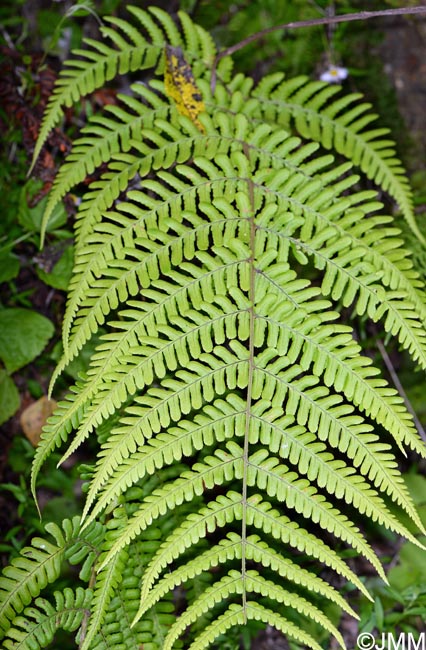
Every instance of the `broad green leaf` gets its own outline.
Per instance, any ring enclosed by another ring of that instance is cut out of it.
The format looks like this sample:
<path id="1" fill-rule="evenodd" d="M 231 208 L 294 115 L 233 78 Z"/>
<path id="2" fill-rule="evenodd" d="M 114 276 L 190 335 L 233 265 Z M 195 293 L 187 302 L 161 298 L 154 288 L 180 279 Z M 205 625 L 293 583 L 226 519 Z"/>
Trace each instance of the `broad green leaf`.
<path id="1" fill-rule="evenodd" d="M 54 332 L 54 326 L 47 318 L 33 311 L 20 308 L 11 308 L 0 311 L 0 357 L 4 363 L 8 372 L 12 373 L 26 365 L 38 356 L 42 351 Z"/>
<path id="2" fill-rule="evenodd" d="M 417 588 L 421 585 L 424 590 L 426 583 L 426 566 L 424 560 L 424 550 L 418 548 L 410 542 L 406 542 L 400 551 L 398 564 L 389 571 L 388 575 L 390 586 L 399 591 L 408 588 Z M 424 544 L 425 538 L 421 536 L 420 541 Z"/>
<path id="3" fill-rule="evenodd" d="M 8 375 L 4 369 L 0 369 L 0 424 L 2 424 L 12 417 L 19 407 L 20 403 L 19 393 L 12 379 Z"/>
<path id="4" fill-rule="evenodd" d="M 37 274 L 44 283 L 56 289 L 66 291 L 71 277 L 74 263 L 73 247 L 69 246 L 63 253 L 50 272 L 47 272 L 42 269 L 37 269 Z"/>
<path id="5" fill-rule="evenodd" d="M 43 198 L 32 207 L 30 207 L 29 203 L 41 188 L 38 182 L 31 180 L 22 188 L 20 199 L 18 214 L 18 219 L 20 223 L 27 231 L 39 233 L 41 229 L 42 219 L 47 203 L 47 197 Z M 64 205 L 61 201 L 55 207 L 49 220 L 47 231 L 50 232 L 64 225 L 68 219 Z"/>
<path id="6" fill-rule="evenodd" d="M 14 278 L 18 275 L 20 266 L 18 258 L 8 251 L 7 253 L 0 255 L 0 283 L 6 282 Z"/>

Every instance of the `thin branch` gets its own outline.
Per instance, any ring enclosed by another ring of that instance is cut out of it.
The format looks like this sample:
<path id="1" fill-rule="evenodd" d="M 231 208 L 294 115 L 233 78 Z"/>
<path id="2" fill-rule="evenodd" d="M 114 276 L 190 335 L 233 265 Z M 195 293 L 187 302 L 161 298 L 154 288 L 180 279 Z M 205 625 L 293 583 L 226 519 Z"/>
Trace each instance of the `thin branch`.
<path id="1" fill-rule="evenodd" d="M 364 11 L 336 16 L 331 16 L 315 19 L 291 22 L 268 28 L 255 33 L 235 44 L 219 52 L 215 59 L 213 66 L 211 84 L 213 91 L 216 83 L 216 70 L 218 62 L 224 57 L 230 55 L 266 35 L 273 32 L 288 29 L 296 29 L 306 27 L 325 25 L 331 25 L 344 22 L 367 20 L 372 18 L 402 15 L 411 15 L 426 14 L 426 6 L 419 6 L 373 11 Z"/>
<path id="2" fill-rule="evenodd" d="M 384 345 L 378 337 L 376 343 L 385 364 L 394 384 L 404 401 L 408 411 L 412 414 L 414 422 L 422 439 L 426 442 L 426 433 L 413 407 L 406 394 Z"/>

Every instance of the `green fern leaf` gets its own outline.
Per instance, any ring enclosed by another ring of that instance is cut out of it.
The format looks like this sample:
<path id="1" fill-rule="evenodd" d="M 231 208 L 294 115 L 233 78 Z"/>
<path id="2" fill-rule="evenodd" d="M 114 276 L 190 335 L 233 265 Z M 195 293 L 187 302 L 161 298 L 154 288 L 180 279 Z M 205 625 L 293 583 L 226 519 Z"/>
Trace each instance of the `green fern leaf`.
<path id="1" fill-rule="evenodd" d="M 2 636 L 9 627 L 11 622 L 31 601 L 34 597 L 38 596 L 45 586 L 54 582 L 60 574 L 61 564 L 64 558 L 66 547 L 71 544 L 72 539 L 77 536 L 79 520 L 75 518 L 72 522 L 68 520 L 63 521 L 64 532 L 57 526 L 51 523 L 46 526 L 46 530 L 53 536 L 55 543 L 39 538 L 33 538 L 31 546 L 22 549 L 20 556 L 13 560 L 10 566 L 6 567 L 0 580 L 1 603 L 0 608 L 0 623 Z"/>
<path id="2" fill-rule="evenodd" d="M 146 12 L 137 7 L 128 6 L 128 10 L 138 19 L 140 26 L 146 29 L 149 41 L 144 37 L 140 30 L 123 20 L 111 17 L 105 17 L 117 30 L 101 26 L 103 38 L 110 41 L 113 47 L 92 39 L 86 39 L 85 43 L 93 49 L 77 50 L 72 54 L 84 57 L 85 61 L 74 60 L 68 62 L 68 67 L 63 70 L 48 104 L 34 152 L 32 168 L 52 128 L 61 119 L 63 107 L 70 107 L 82 96 L 92 92 L 119 74 L 157 67 L 160 61 L 164 44 L 181 45 L 181 36 L 167 13 L 154 6 Z M 197 34 L 199 38 L 192 38 L 190 46 L 198 48 L 191 52 L 192 57 L 198 57 L 200 52 L 205 62 L 206 56 L 212 61 L 216 53 L 211 37 L 204 31 L 194 27 L 192 31 Z M 191 24 L 186 16 L 185 27 L 187 33 Z"/>
<path id="3" fill-rule="evenodd" d="M 93 591 L 93 599 L 91 608 L 92 612 L 88 622 L 87 630 L 83 628 L 80 638 L 80 646 L 81 650 L 88 650 L 101 627 L 104 621 L 106 614 L 114 593 L 123 578 L 123 573 L 125 565 L 128 560 L 128 553 L 126 548 L 121 553 L 117 554 L 104 570 L 98 573 Z M 123 509 L 117 508 L 115 512 L 115 517 L 109 521 L 104 548 L 108 548 L 113 542 L 117 535 L 117 528 L 123 525 L 123 521 L 126 517 Z"/>
<path id="4" fill-rule="evenodd" d="M 297 641 L 314 650 L 320 650 L 321 647 L 309 634 L 302 631 L 295 625 L 278 614 L 266 609 L 253 601 L 249 601 L 242 607 L 235 604 L 231 604 L 227 611 L 224 613 L 213 623 L 189 646 L 189 650 L 202 650 L 207 647 L 219 636 L 223 634 L 230 628 L 236 626 L 242 627 L 246 624 L 247 620 L 260 620 L 266 623 L 268 622 L 276 628 Z"/>
<path id="5" fill-rule="evenodd" d="M 323 82 L 313 82 L 304 77 L 298 77 L 299 87 L 295 88 L 293 79 L 289 83 L 274 76 L 264 81 L 255 94 L 263 99 L 265 111 L 287 129 L 293 119 L 296 130 L 304 137 L 319 142 L 327 149 L 333 149 L 349 159 L 396 200 L 411 229 L 421 241 L 426 243 L 416 223 L 411 190 L 400 161 L 395 154 L 395 145 L 393 141 L 382 137 L 390 133 L 388 129 L 366 129 L 369 124 L 377 119 L 377 115 L 369 113 L 371 105 L 367 103 L 357 103 L 361 96 L 357 94 L 347 95 L 330 103 L 329 100 L 334 94 L 336 90 Z M 347 110 L 351 104 L 355 104 L 351 110 Z"/>
<path id="6" fill-rule="evenodd" d="M 176 639 L 182 634 L 186 627 L 191 626 L 201 614 L 207 612 L 220 602 L 235 594 L 241 594 L 243 590 L 243 583 L 249 592 L 259 594 L 273 600 L 281 605 L 294 609 L 319 623 L 338 640 L 341 646 L 345 646 L 342 636 L 326 617 L 318 609 L 295 593 L 290 593 L 272 582 L 264 579 L 256 571 L 248 571 L 244 577 L 237 571 L 233 570 L 226 576 L 212 586 L 205 590 L 201 597 L 192 604 L 179 618 L 170 630 L 164 645 L 164 650 L 171 650 Z"/>
<path id="7" fill-rule="evenodd" d="M 193 578 L 201 572 L 209 570 L 230 560 L 241 559 L 242 549 L 241 536 L 235 533 L 228 533 L 227 537 L 222 539 L 220 543 L 197 557 L 164 576 L 151 590 L 149 595 L 141 604 L 138 615 L 142 617 L 158 600 L 181 584 Z M 320 593 L 356 618 L 356 614 L 342 597 L 336 591 L 320 578 L 298 566 L 289 559 L 285 559 L 278 553 L 271 548 L 256 535 L 247 537 L 245 552 L 247 559 L 256 561 L 266 567 L 271 567 L 276 574 L 308 589 L 313 592 Z"/>
<path id="8" fill-rule="evenodd" d="M 212 532 L 218 527 L 222 527 L 234 520 L 241 521 L 243 517 L 243 508 L 241 502 L 241 496 L 237 493 L 231 492 L 224 496 L 220 496 L 197 514 L 191 514 L 183 524 L 175 530 L 160 548 L 148 567 L 145 574 L 141 592 L 141 605 L 145 601 L 155 581 L 165 566 L 174 560 L 189 547 L 205 536 L 208 532 Z M 320 560 L 351 581 L 368 597 L 368 593 L 362 583 L 333 550 L 313 535 L 308 534 L 285 516 L 279 516 L 277 511 L 272 508 L 268 502 L 262 502 L 260 495 L 253 495 L 248 501 L 247 505 L 246 518 L 247 523 L 267 534 L 273 533 L 274 538 L 279 539 L 285 544 L 290 543 L 292 547 L 304 552 Z M 119 549 L 119 541 L 105 559 L 104 564 L 108 562 Z M 244 551 L 245 540 L 243 537 L 242 546 Z"/>
<path id="9" fill-rule="evenodd" d="M 34 607 L 27 607 L 23 612 L 25 616 L 18 616 L 14 621 L 14 627 L 9 629 L 3 646 L 5 650 L 37 650 L 48 646 L 53 640 L 56 630 L 61 629 L 72 632 L 78 628 L 87 612 L 92 596 L 91 592 L 78 587 L 75 592 L 67 587 L 61 592 L 54 592 L 55 605 L 42 598 L 36 598 Z"/>

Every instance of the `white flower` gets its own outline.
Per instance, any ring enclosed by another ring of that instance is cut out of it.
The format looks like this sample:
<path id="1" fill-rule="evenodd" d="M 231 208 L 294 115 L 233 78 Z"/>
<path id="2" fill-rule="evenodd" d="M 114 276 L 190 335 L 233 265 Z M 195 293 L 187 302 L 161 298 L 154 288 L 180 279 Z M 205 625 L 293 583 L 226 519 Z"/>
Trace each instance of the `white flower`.
<path id="1" fill-rule="evenodd" d="M 347 78 L 348 74 L 348 70 L 346 68 L 333 65 L 330 65 L 326 71 L 322 73 L 320 77 L 321 81 L 324 81 L 330 83 L 338 83 L 343 80 Z"/>

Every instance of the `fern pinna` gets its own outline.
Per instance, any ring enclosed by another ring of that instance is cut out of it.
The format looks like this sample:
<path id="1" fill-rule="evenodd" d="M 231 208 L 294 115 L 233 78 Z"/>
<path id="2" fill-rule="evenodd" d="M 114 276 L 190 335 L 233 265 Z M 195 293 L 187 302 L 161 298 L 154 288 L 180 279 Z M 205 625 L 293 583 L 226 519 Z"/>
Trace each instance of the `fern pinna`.
<path id="1" fill-rule="evenodd" d="M 129 7 L 134 23 L 111 17 L 102 42 L 91 41 L 62 71 L 42 125 L 36 155 L 65 107 L 122 73 L 148 70 L 119 105 L 91 118 L 57 176 L 44 221 L 67 192 L 102 165 L 102 172 L 83 197 L 76 223 L 76 260 L 63 327 L 63 354 L 55 378 L 92 338 L 99 341 L 86 372 L 60 405 L 45 429 L 33 466 L 33 491 L 41 464 L 62 442 L 68 442 L 65 459 L 91 435 L 101 446 L 90 474 L 85 505 L 71 557 L 84 563 L 82 586 L 25 609 L 59 573 L 39 571 L 44 556 L 24 555 L 9 568 L 0 582 L 6 613 L 2 631 L 6 650 L 44 647 L 54 634 L 39 635 L 40 623 L 57 610 L 56 625 L 78 630 L 77 642 L 82 650 L 206 648 L 252 621 L 272 625 L 304 647 L 319 649 L 321 640 L 333 634 L 342 647 L 345 642 L 323 607 L 330 602 L 357 616 L 333 584 L 344 578 L 369 597 L 362 581 L 343 558 L 345 548 L 363 555 L 386 581 L 381 563 L 353 520 L 362 515 L 417 543 L 394 513 L 401 509 L 423 530 L 393 456 L 394 449 L 426 453 L 402 400 L 367 359 L 340 313 L 347 308 L 381 323 L 422 368 L 426 368 L 426 311 L 423 288 L 389 216 L 383 215 L 374 191 L 359 189 L 366 176 L 397 200 L 408 223 L 415 229 L 409 186 L 385 130 L 368 127 L 375 117 L 357 95 L 343 96 L 325 83 L 270 75 L 255 87 L 252 80 L 232 71 L 231 58 L 221 59 L 214 89 L 210 81 L 216 53 L 211 37 L 181 12 L 177 23 L 161 10 Z M 89 551 L 84 539 L 98 530 Z M 328 582 L 319 573 L 326 566 Z"/>

